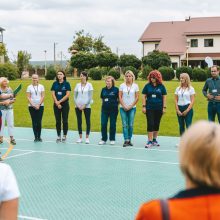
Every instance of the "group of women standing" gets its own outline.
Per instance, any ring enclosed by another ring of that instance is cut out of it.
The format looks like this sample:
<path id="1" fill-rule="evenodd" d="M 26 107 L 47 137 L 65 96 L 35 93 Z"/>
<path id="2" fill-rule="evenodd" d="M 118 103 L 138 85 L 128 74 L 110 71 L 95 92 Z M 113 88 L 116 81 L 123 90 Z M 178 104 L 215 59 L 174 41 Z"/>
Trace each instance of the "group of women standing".
<path id="1" fill-rule="evenodd" d="M 135 77 L 132 71 L 128 70 L 125 74 L 125 79 L 118 89 L 115 85 L 115 81 L 112 76 L 108 76 L 105 81 L 106 85 L 101 91 L 100 98 L 102 99 L 101 118 L 101 139 L 99 142 L 100 145 L 105 145 L 108 139 L 108 134 L 107 130 L 108 120 L 110 120 L 109 140 L 111 145 L 115 145 L 116 127 L 117 117 L 119 111 L 121 116 L 124 140 L 123 147 L 133 146 L 132 141 L 133 127 L 136 110 L 136 105 L 139 99 L 139 88 L 135 81 Z M 145 147 L 160 146 L 157 140 L 162 115 L 166 112 L 166 98 L 167 92 L 162 80 L 161 72 L 154 70 L 148 74 L 148 82 L 144 87 L 142 91 L 142 112 L 146 115 L 148 139 Z M 69 98 L 71 90 L 70 84 L 66 79 L 64 71 L 57 71 L 56 80 L 51 87 L 52 97 L 54 102 L 53 106 L 56 123 L 57 138 L 56 142 L 65 142 L 67 137 L 68 127 L 68 117 L 70 108 L 69 103 Z M 74 92 L 75 113 L 76 113 L 79 136 L 77 143 L 82 143 L 82 113 L 84 113 L 86 124 L 86 134 L 85 143 L 90 144 L 89 137 L 91 126 L 91 105 L 93 102 L 93 88 L 92 84 L 88 82 L 88 75 L 84 70 L 80 75 L 80 82 L 75 85 Z M 175 93 L 175 105 L 180 131 L 180 135 L 192 124 L 194 98 L 195 94 L 194 88 L 190 84 L 190 79 L 187 73 L 180 74 L 180 86 L 177 87 Z M 41 136 L 42 120 L 44 109 L 44 102 L 45 90 L 43 85 L 39 84 L 39 78 L 37 74 L 32 74 L 32 84 L 27 87 L 27 97 L 29 104 L 29 110 L 32 121 L 33 130 L 35 138 L 34 142 L 42 142 Z M 7 79 L 2 77 L 0 81 L 0 92 L 6 95 L 3 99 L 0 93 L 0 108 L 2 113 L 2 127 L 0 133 L 0 143 L 3 143 L 3 132 L 5 120 L 7 120 L 9 134 L 11 138 L 11 143 L 16 144 L 13 135 L 13 111 L 12 104 L 15 100 L 13 96 L 13 92 L 8 85 Z M 63 136 L 61 133 L 63 126 Z"/>

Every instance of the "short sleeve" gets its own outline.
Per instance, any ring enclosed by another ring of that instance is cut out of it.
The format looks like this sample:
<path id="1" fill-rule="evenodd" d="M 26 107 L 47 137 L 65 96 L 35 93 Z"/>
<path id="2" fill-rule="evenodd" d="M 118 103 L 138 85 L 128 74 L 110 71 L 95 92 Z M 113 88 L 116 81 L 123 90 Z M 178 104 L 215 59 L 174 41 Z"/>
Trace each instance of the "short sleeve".
<path id="1" fill-rule="evenodd" d="M 15 176 L 11 168 L 8 166 L 6 171 L 5 173 L 5 177 L 3 181 L 3 188 L 1 193 L 0 191 L 0 201 L 7 201 L 18 198 L 20 195 L 18 187 Z"/>
<path id="2" fill-rule="evenodd" d="M 55 82 L 52 84 L 51 91 L 55 91 Z"/>
<path id="3" fill-rule="evenodd" d="M 78 88 L 79 84 L 77 83 L 74 89 L 74 92 L 77 92 L 78 90 Z"/>
<path id="4" fill-rule="evenodd" d="M 105 88 L 102 88 L 100 95 L 101 100 L 103 97 L 103 89 Z"/>
<path id="5" fill-rule="evenodd" d="M 66 87 L 67 91 L 71 91 L 71 87 L 69 82 L 66 82 L 66 85 L 67 89 Z"/>
<path id="6" fill-rule="evenodd" d="M 41 86 L 41 92 L 44 92 L 45 90 L 44 86 L 42 84 Z"/>
<path id="7" fill-rule="evenodd" d="M 167 95 L 167 93 L 166 89 L 164 85 L 162 85 L 163 87 L 162 95 Z"/>
<path id="8" fill-rule="evenodd" d="M 179 87 L 177 87 L 174 94 L 177 95 L 178 95 L 178 93 Z"/>
<path id="9" fill-rule="evenodd" d="M 190 87 L 190 95 L 194 95 L 195 93 L 195 91 L 193 87 Z"/>
<path id="10" fill-rule="evenodd" d="M 135 91 L 138 92 L 139 92 L 139 88 L 138 84 L 135 84 L 135 88 L 136 86 Z"/>
<path id="11" fill-rule="evenodd" d="M 30 86 L 28 86 L 26 92 L 28 93 L 32 92 L 30 90 Z"/>
<path id="12" fill-rule="evenodd" d="M 123 87 L 124 87 L 122 83 L 119 88 L 119 91 L 123 91 Z"/>
<path id="13" fill-rule="evenodd" d="M 93 91 L 94 90 L 92 84 L 90 82 L 89 87 L 89 91 Z"/>
<path id="14" fill-rule="evenodd" d="M 146 94 L 147 95 L 148 90 L 147 89 L 147 85 L 145 85 L 142 91 L 142 94 Z"/>

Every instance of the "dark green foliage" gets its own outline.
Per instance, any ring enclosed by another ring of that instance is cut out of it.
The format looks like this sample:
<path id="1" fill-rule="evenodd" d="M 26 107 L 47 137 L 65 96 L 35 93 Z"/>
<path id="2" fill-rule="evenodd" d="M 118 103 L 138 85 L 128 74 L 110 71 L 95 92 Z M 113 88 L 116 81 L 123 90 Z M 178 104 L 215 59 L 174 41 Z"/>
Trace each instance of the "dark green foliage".
<path id="1" fill-rule="evenodd" d="M 116 54 L 109 52 L 99 52 L 96 56 L 96 64 L 101 67 L 109 67 L 111 68 L 116 66 L 117 65 L 118 57 Z"/>
<path id="2" fill-rule="evenodd" d="M 180 66 L 182 67 L 178 67 L 176 70 L 176 76 L 179 80 L 180 78 L 180 74 L 183 73 L 188 73 L 188 74 L 191 80 L 192 78 L 192 68 L 190 67 L 184 66 Z"/>
<path id="3" fill-rule="evenodd" d="M 156 51 L 156 50 L 150 53 L 148 54 L 150 55 L 145 56 L 142 58 L 142 62 L 144 65 L 148 65 L 152 67 L 153 69 L 157 69 L 163 66 L 170 66 L 171 64 L 171 60 L 168 54 L 164 52 Z"/>
<path id="4" fill-rule="evenodd" d="M 103 72 L 101 68 L 92 68 L 90 69 L 89 70 L 89 77 L 93 80 L 101 80 L 102 78 L 102 72 Z"/>
<path id="5" fill-rule="evenodd" d="M 45 77 L 46 80 L 54 80 L 56 76 L 56 71 L 53 66 L 49 66 L 47 70 L 47 73 Z"/>
<path id="6" fill-rule="evenodd" d="M 10 80 L 14 80 L 18 78 L 19 76 L 18 72 L 18 68 L 14 65 L 10 63 L 6 63 L 4 64 L 0 64 L 0 75 L 3 77 L 5 77 L 9 79 Z"/>
<path id="7" fill-rule="evenodd" d="M 112 69 L 108 72 L 108 75 L 114 77 L 115 81 L 116 80 L 120 78 L 120 72 L 118 70 Z"/>
<path id="8" fill-rule="evenodd" d="M 148 66 L 144 66 L 142 71 L 141 78 L 144 80 L 146 80 L 149 74 L 153 69 L 149 66 L 147 65 Z"/>
<path id="9" fill-rule="evenodd" d="M 163 80 L 168 81 L 172 80 L 175 76 L 173 68 L 165 66 L 161 67 L 157 70 L 161 73 Z"/>
<path id="10" fill-rule="evenodd" d="M 141 61 L 134 55 L 122 54 L 124 55 L 121 55 L 119 60 L 118 62 L 119 66 L 123 67 L 132 66 L 136 68 L 137 69 L 139 69 L 141 65 Z"/>
<path id="11" fill-rule="evenodd" d="M 193 81 L 204 81 L 208 78 L 207 71 L 203 70 L 205 69 L 198 68 L 194 68 L 192 72 L 192 75 Z"/>
<path id="12" fill-rule="evenodd" d="M 125 66 L 127 67 L 123 68 L 123 72 L 125 75 L 126 71 L 130 70 L 134 73 L 135 77 L 136 80 L 138 77 L 138 71 L 135 67 L 131 66 Z"/>

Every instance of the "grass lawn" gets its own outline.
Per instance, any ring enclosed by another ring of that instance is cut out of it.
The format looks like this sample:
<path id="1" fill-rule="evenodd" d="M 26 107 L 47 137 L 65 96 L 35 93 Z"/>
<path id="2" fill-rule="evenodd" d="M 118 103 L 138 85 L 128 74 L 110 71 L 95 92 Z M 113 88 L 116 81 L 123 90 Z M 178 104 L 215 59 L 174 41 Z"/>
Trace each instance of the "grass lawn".
<path id="1" fill-rule="evenodd" d="M 167 112 L 162 118 L 160 130 L 160 135 L 177 136 L 179 135 L 177 117 L 176 117 L 174 101 L 174 92 L 179 83 L 178 81 L 173 81 L 164 83 L 168 92 L 167 99 Z M 17 101 L 14 105 L 15 126 L 22 127 L 31 127 L 31 121 L 27 105 L 26 90 L 27 86 L 31 83 L 31 80 L 16 80 L 16 81 L 10 81 L 10 85 L 14 90 L 18 84 L 22 82 L 23 87 L 22 90 L 17 97 Z M 89 81 L 93 84 L 94 90 L 94 96 L 93 98 L 94 102 L 92 106 L 91 127 L 92 131 L 100 131 L 100 123 L 101 101 L 100 96 L 101 88 L 105 86 L 104 80 L 100 81 Z M 40 83 L 44 85 L 46 90 L 45 101 L 45 107 L 43 119 L 43 128 L 55 128 L 55 120 L 53 112 L 53 104 L 50 89 L 53 81 L 48 81 L 41 79 Z M 207 102 L 202 93 L 202 88 L 205 82 L 195 82 L 191 84 L 195 88 L 196 94 L 194 109 L 194 114 L 193 121 L 196 121 L 200 119 L 207 119 Z M 139 86 L 140 92 L 140 97 L 139 101 L 137 105 L 137 110 L 135 118 L 134 129 L 134 134 L 146 134 L 146 120 L 145 116 L 142 112 L 141 92 L 146 82 L 147 81 L 140 81 L 136 81 Z M 77 130 L 76 116 L 75 115 L 73 100 L 73 92 L 71 92 L 70 103 L 69 128 L 71 130 Z M 117 134 L 122 132 L 121 120 L 120 115 L 118 115 L 117 126 Z M 73 91 L 75 86 L 80 80 L 68 79 L 71 85 Z M 123 81 L 117 81 L 116 85 L 119 86 Z M 85 129 L 85 124 L 83 124 L 83 128 Z"/>

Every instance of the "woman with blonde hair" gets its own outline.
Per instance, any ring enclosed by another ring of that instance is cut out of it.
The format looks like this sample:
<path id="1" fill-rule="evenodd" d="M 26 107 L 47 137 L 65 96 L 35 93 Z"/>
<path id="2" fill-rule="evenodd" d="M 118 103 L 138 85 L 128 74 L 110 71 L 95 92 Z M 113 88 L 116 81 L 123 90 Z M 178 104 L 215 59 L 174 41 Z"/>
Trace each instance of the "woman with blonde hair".
<path id="1" fill-rule="evenodd" d="M 188 74 L 187 73 L 184 73 L 180 74 L 180 86 L 176 88 L 175 95 L 175 106 L 178 120 L 179 126 L 179 131 L 181 136 L 185 130 L 185 126 L 187 128 L 192 124 L 193 112 L 193 108 L 195 97 L 195 91 L 193 87 L 191 86 L 190 82 L 190 78 Z"/>
<path id="2" fill-rule="evenodd" d="M 191 126 L 181 137 L 179 154 L 180 168 L 185 178 L 185 190 L 181 191 L 173 197 L 166 200 L 154 200 L 147 203 L 143 204 L 138 213 L 136 220 L 143 220 L 182 219 L 193 220 L 197 219 L 202 220 L 206 220 L 210 219 L 214 220 L 218 220 L 220 215 L 220 174 L 219 170 L 220 166 L 220 149 L 219 145 L 220 141 L 220 125 L 213 122 L 203 121 L 199 121 Z"/>
<path id="3" fill-rule="evenodd" d="M 12 105 L 15 101 L 15 99 L 13 97 L 13 90 L 8 86 L 9 82 L 7 78 L 3 77 L 1 77 L 0 80 L 0 92 L 2 95 L 0 98 L 0 103 L 3 103 L 1 104 L 0 105 L 0 109 L 2 113 L 2 124 L 0 132 L 0 143 L 3 143 L 4 130 L 5 124 L 5 120 L 7 123 L 8 131 L 10 138 L 10 143 L 14 145 L 16 145 L 16 142 L 14 138 L 14 120 L 13 105 Z"/>
<path id="4" fill-rule="evenodd" d="M 125 74 L 125 82 L 120 85 L 119 90 L 120 113 L 121 115 L 123 130 L 124 142 L 123 147 L 132 146 L 131 140 L 133 132 L 133 127 L 134 119 L 136 111 L 136 103 L 138 102 L 139 96 L 139 89 L 138 85 L 133 81 L 135 81 L 135 77 L 132 71 L 128 70 Z"/>
<path id="5" fill-rule="evenodd" d="M 107 130 L 108 118 L 110 121 L 110 127 L 109 136 L 110 144 L 113 145 L 115 144 L 116 128 L 116 124 L 118 113 L 118 98 L 119 90 L 115 85 L 115 81 L 114 77 L 110 76 L 107 76 L 105 80 L 106 86 L 107 87 L 102 88 L 101 94 L 100 96 L 102 100 L 101 120 L 101 132 L 102 136 L 101 140 L 98 145 L 101 145 L 106 144 L 107 138 L 108 140 Z"/>

